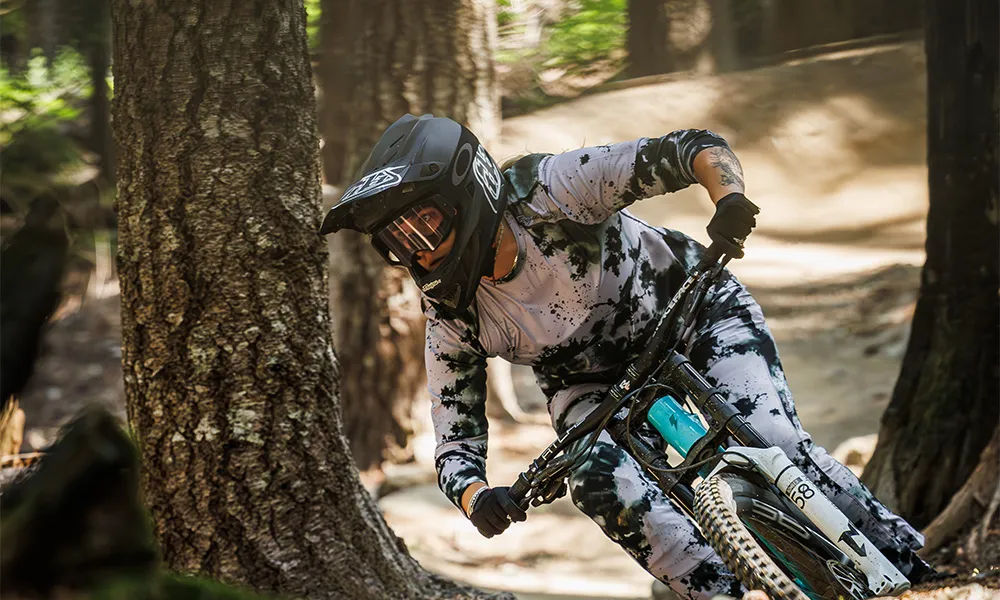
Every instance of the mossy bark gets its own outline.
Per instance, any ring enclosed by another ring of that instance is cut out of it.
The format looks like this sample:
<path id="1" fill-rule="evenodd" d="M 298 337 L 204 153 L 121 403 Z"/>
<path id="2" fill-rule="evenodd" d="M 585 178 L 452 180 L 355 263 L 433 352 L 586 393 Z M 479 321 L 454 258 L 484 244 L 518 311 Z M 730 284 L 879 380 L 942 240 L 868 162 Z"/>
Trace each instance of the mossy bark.
<path id="1" fill-rule="evenodd" d="M 930 0 L 926 3 L 926 44 L 928 79 L 928 158 L 930 205 L 927 224 L 926 259 L 908 347 L 893 397 L 883 417 L 878 446 L 862 478 L 877 494 L 918 528 L 925 526 L 943 509 L 973 471 L 1000 418 L 1000 299 L 998 204 L 1000 200 L 1000 117 L 998 113 L 1000 54 L 998 5 L 994 2 Z"/>
<path id="2" fill-rule="evenodd" d="M 423 571 L 388 527 L 373 501 L 361 486 L 343 434 L 337 394 L 338 377 L 327 305 L 325 242 L 317 233 L 320 222 L 319 140 L 302 2 L 285 0 L 220 3 L 203 0 L 157 2 L 115 1 L 113 7 L 115 93 L 113 107 L 118 159 L 119 268 L 122 293 L 123 366 L 128 417 L 140 445 L 142 486 L 167 568 L 297 597 L 366 599 L 476 596 Z"/>
<path id="3" fill-rule="evenodd" d="M 321 128 L 324 138 L 323 159 L 326 182 L 343 187 L 349 183 L 384 129 L 402 115 L 431 113 L 465 123 L 487 144 L 499 134 L 499 97 L 492 56 L 496 38 L 495 9 L 493 0 L 389 0 L 376 3 L 358 0 L 323 0 L 320 33 L 321 64 L 318 74 L 322 89 Z M 424 326 L 419 292 L 405 270 L 388 267 L 361 234 L 345 230 L 331 236 L 331 301 L 335 317 L 336 346 L 341 360 L 341 394 L 345 427 L 359 469 L 378 467 L 384 459 L 399 455 L 410 435 L 409 412 L 416 396 L 425 390 L 423 354 Z"/>

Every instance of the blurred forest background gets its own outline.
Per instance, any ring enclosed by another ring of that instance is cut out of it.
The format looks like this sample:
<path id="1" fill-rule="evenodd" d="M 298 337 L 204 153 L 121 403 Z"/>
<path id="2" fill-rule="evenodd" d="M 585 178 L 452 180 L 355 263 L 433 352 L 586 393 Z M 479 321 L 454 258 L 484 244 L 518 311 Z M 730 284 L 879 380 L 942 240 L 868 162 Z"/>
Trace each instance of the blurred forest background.
<path id="1" fill-rule="evenodd" d="M 962 51 L 982 42 L 937 4 L 895 0 L 308 0 L 269 9 L 261 19 L 305 24 L 304 48 L 315 84 L 324 208 L 334 203 L 385 126 L 405 112 L 450 116 L 476 130 L 497 159 L 657 135 L 679 128 L 706 127 L 725 135 L 744 164 L 750 197 L 764 209 L 745 259 L 732 267 L 762 304 L 778 342 L 802 421 L 818 442 L 859 472 L 883 499 L 923 529 L 943 561 L 969 569 L 1000 564 L 990 517 L 997 505 L 997 327 L 996 110 L 973 111 L 996 89 L 996 55 Z M 306 573 L 268 577 L 254 560 L 220 558 L 229 550 L 204 551 L 199 535 L 215 536 L 212 548 L 239 548 L 261 538 L 250 523 L 259 489 L 227 488 L 210 459 L 233 440 L 178 450 L 210 421 L 239 439 L 241 400 L 196 402 L 228 395 L 225 360 L 203 378 L 198 359 L 222 348 L 237 356 L 255 343 L 232 333 L 213 302 L 189 303 L 170 324 L 195 323 L 181 338 L 150 316 L 175 314 L 143 293 L 143 285 L 167 298 L 176 293 L 170 261 L 196 282 L 199 248 L 221 213 L 173 208 L 213 187 L 181 169 L 176 187 L 149 179 L 160 166 L 247 126 L 258 140 L 292 137 L 269 119 L 235 125 L 223 112 L 243 102 L 244 78 L 172 69 L 225 55 L 226 69 L 241 62 L 235 53 L 284 55 L 282 46 L 247 46 L 193 1 L 147 17 L 127 3 L 102 0 L 4 0 L 0 5 L 0 235 L 3 239 L 3 423 L 0 450 L 8 478 L 32 462 L 85 406 L 104 407 L 138 439 L 142 486 L 154 523 L 129 547 L 144 549 L 155 535 L 167 567 L 271 591 L 320 597 L 389 597 L 402 590 L 446 590 L 441 597 L 476 596 L 384 550 L 386 565 L 366 555 L 331 572 L 375 570 L 384 588 L 377 592 L 322 578 L 344 595 L 311 594 Z M 651 580 L 565 499 L 533 513 L 528 523 L 491 542 L 481 539 L 436 489 L 423 366 L 419 292 L 403 272 L 386 268 L 361 236 L 344 231 L 329 239 L 329 326 L 337 356 L 333 396 L 330 417 L 349 442 L 351 473 L 378 503 L 355 499 L 353 483 L 339 497 L 365 514 L 344 520 L 376 524 L 360 544 L 383 547 L 393 537 L 378 510 L 424 569 L 482 588 L 514 590 L 522 597 L 647 597 Z M 491 482 L 508 484 L 552 438 L 543 398 L 528 368 L 490 361 Z M 698 189 L 637 204 L 641 217 L 703 239 L 712 206 Z M 33 572 L 82 570 L 85 560 L 66 554 L 61 564 L 29 554 L 3 557 L 5 569 L 38 560 Z M 193 95 L 222 112 L 222 134 L 202 136 Z M 981 35 L 996 46 L 996 8 L 961 2 L 977 22 L 993 20 Z M 308 463 L 297 451 L 256 447 L 263 464 Z M 185 485 L 249 495 L 237 510 L 208 491 L 177 500 Z M 314 370 L 297 357 L 282 364 L 290 388 Z M 246 226 L 279 265 L 281 240 L 266 241 L 267 226 Z M 968 68 L 932 67 L 930 42 Z M 310 191 L 307 184 L 277 168 L 271 186 Z M 288 316 L 265 305 L 239 331 Z M 182 375 L 159 387 L 148 382 L 175 360 Z M 972 157 L 983 181 L 955 168 L 955 157 Z M 193 295 L 223 294 L 228 280 L 221 276 Z M 291 90 L 271 103 L 291 102 L 296 80 L 262 78 Z M 229 175 L 215 181 L 237 194 L 247 179 Z M 187 220 L 181 243 L 159 233 Z M 179 96 L 143 97 L 143 87 L 169 88 Z M 272 219 L 274 211 L 253 208 L 247 221 Z M 927 168 L 937 151 L 943 165 L 938 180 Z M 287 108 L 308 124 L 311 105 Z M 303 149 L 302 178 L 317 174 Z M 938 142 L 927 139 L 935 124 L 948 133 Z M 105 436 L 107 424 L 93 417 L 88 425 Z M 211 335 L 196 329 L 214 313 Z M 120 203 L 123 190 L 144 202 Z M 244 229 L 231 229 L 229 239 L 246 239 Z M 153 256 L 168 246 L 169 262 Z"/>

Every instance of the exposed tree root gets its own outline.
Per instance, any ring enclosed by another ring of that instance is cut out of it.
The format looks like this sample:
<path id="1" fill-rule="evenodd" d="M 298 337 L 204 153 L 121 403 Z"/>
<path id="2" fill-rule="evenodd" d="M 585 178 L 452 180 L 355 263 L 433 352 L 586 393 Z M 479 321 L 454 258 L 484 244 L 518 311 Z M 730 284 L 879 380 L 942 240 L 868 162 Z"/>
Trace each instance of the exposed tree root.
<path id="1" fill-rule="evenodd" d="M 982 515 L 985 515 L 982 524 L 975 528 L 969 538 L 972 547 L 966 550 L 974 553 L 978 542 L 985 538 L 989 522 L 1000 503 L 1000 428 L 998 428 L 981 455 L 979 464 L 945 509 L 924 529 L 925 543 L 924 548 L 919 552 L 923 556 L 927 556 L 951 541 Z"/>
<path id="2" fill-rule="evenodd" d="M 990 526 L 1000 504 L 1000 481 L 997 480 L 992 498 L 978 527 L 973 528 L 969 534 L 965 546 L 966 551 L 970 559 L 974 562 L 978 562 L 981 547 L 988 535 Z M 997 457 L 994 457 L 995 464 Z"/>

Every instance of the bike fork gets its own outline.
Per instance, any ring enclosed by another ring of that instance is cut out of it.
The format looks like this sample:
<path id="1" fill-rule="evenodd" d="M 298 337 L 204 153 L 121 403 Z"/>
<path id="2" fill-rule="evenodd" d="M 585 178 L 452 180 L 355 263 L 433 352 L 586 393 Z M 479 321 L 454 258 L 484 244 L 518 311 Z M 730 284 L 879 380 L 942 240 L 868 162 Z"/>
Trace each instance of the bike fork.
<path id="1" fill-rule="evenodd" d="M 726 466 L 731 466 L 758 472 L 771 482 L 803 512 L 809 520 L 854 562 L 855 566 L 867 576 L 871 591 L 878 595 L 896 595 L 909 588 L 910 583 L 861 532 L 857 530 L 846 516 L 794 465 L 780 448 L 753 448 L 736 446 L 728 448 L 710 476 Z"/>

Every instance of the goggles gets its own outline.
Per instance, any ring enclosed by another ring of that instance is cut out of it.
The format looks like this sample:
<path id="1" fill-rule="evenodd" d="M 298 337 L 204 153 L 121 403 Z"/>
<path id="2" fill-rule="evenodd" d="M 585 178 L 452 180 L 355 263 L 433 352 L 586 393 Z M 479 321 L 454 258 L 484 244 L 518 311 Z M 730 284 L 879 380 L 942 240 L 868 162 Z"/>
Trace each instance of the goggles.
<path id="1" fill-rule="evenodd" d="M 391 265 L 410 267 L 416 262 L 415 258 L 417 253 L 423 251 L 432 251 L 438 248 L 451 232 L 455 215 L 454 211 L 435 201 L 440 196 L 434 195 L 412 206 L 372 236 L 373 245 Z"/>

